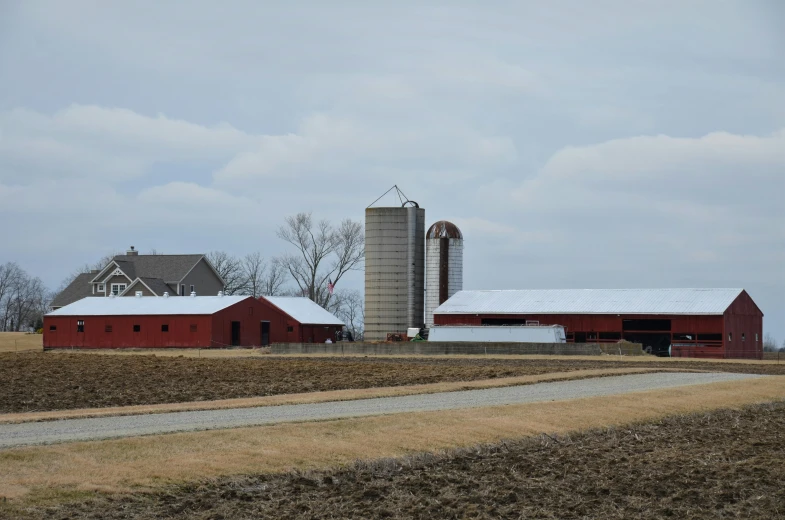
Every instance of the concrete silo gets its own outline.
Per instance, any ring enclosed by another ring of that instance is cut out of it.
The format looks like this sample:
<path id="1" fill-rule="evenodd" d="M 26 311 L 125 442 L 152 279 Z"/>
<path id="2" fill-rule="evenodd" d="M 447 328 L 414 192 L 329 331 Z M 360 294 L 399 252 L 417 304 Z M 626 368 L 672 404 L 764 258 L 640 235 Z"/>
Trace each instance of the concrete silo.
<path id="1" fill-rule="evenodd" d="M 365 234 L 365 339 L 371 341 L 385 340 L 388 333 L 406 333 L 409 327 L 421 328 L 424 324 L 425 211 L 412 201 L 408 201 L 401 207 L 371 207 L 366 209 Z"/>
<path id="2" fill-rule="evenodd" d="M 463 237 L 461 231 L 453 223 L 446 221 L 438 221 L 431 226 L 426 234 L 426 286 L 425 317 L 426 327 L 432 327 L 434 323 L 434 310 L 457 292 L 462 290 L 463 268 Z"/>

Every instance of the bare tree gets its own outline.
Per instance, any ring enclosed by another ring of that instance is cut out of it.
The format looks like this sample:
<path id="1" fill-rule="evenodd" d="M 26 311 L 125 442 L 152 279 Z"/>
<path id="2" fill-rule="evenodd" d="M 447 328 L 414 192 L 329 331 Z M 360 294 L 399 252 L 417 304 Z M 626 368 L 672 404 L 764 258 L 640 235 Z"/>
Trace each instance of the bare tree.
<path id="1" fill-rule="evenodd" d="M 277 236 L 295 247 L 296 252 L 279 257 L 279 261 L 292 277 L 302 293 L 321 306 L 328 308 L 332 295 L 327 286 L 329 280 L 336 285 L 344 275 L 351 270 L 360 269 L 364 254 L 364 237 L 362 224 L 348 219 L 343 220 L 339 226 L 335 227 L 327 220 L 314 221 L 310 213 L 299 213 L 294 216 L 287 217 L 285 224 L 278 229 Z"/>
<path id="2" fill-rule="evenodd" d="M 242 263 L 243 271 L 247 293 L 255 298 L 261 295 L 263 290 L 263 282 L 267 268 L 267 262 L 259 251 L 247 255 L 243 258 Z"/>
<path id="3" fill-rule="evenodd" d="M 351 334 L 353 340 L 358 341 L 363 339 L 364 333 L 364 304 L 362 294 L 356 290 L 344 291 L 336 292 L 331 303 L 331 311 L 344 321 L 348 330 Z"/>
<path id="4" fill-rule="evenodd" d="M 262 282 L 262 295 L 269 296 L 281 296 L 286 290 L 284 286 L 287 276 L 286 268 L 281 263 L 279 259 L 274 258 L 270 263 L 264 276 Z"/>
<path id="5" fill-rule="evenodd" d="M 264 296 L 280 296 L 284 290 L 283 286 L 286 280 L 287 273 L 278 259 L 274 259 L 270 262 L 266 261 L 260 252 L 254 252 L 245 256 L 242 261 L 247 293 L 255 297 Z"/>
<path id="6" fill-rule="evenodd" d="M 63 280 L 55 291 L 55 295 L 60 293 L 74 281 L 80 274 L 89 273 L 94 270 L 101 270 L 107 266 L 114 258 L 114 257 L 123 254 L 118 252 L 115 252 L 106 254 L 94 264 L 86 263 L 73 271 Z"/>
<path id="7" fill-rule="evenodd" d="M 211 251 L 206 256 L 207 259 L 225 283 L 224 293 L 228 295 L 241 294 L 245 294 L 247 291 L 246 279 L 243 267 L 243 262 L 239 259 L 228 254 L 222 251 Z"/>
<path id="8" fill-rule="evenodd" d="M 763 344 L 763 352 L 777 352 L 777 343 L 774 337 L 770 333 L 766 333 L 764 337 Z"/>
<path id="9" fill-rule="evenodd" d="M 14 294 L 19 283 L 27 275 L 15 262 L 9 262 L 0 266 L 0 330 L 4 331 L 8 330 L 11 326 L 9 322 L 13 313 L 13 304 Z"/>
<path id="10" fill-rule="evenodd" d="M 31 277 L 15 263 L 10 262 L 0 267 L 0 330 L 7 331 L 16 331 L 23 330 L 29 327 L 38 328 L 42 325 L 42 317 L 48 303 L 49 294 L 40 278 Z"/>

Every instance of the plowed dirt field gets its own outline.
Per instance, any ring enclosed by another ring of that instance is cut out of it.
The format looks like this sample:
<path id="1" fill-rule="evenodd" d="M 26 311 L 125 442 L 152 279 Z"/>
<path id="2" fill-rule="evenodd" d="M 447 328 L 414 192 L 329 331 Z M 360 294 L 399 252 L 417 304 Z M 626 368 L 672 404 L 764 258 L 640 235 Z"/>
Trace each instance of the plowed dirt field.
<path id="1" fill-rule="evenodd" d="M 101 496 L 76 504 L 29 510 L 30 518 L 108 519 L 337 518 L 564 518 L 643 519 L 675 518 L 686 519 L 743 518 L 772 519 L 785 517 L 785 402 L 678 417 L 617 429 L 594 431 L 566 437 L 545 436 L 434 455 L 358 463 L 347 470 L 227 478 L 174 487 L 151 494 Z"/>
<path id="2" fill-rule="evenodd" d="M 288 358 L 210 359 L 145 356 L 111 356 L 56 353 L 0 354 L 0 413 L 10 413 L 199 401 L 320 391 L 472 380 L 562 372 L 596 368 L 672 368 L 767 374 L 785 374 L 785 365 L 737 365 L 725 363 L 652 363 L 609 361 L 526 359 L 409 358 Z"/>

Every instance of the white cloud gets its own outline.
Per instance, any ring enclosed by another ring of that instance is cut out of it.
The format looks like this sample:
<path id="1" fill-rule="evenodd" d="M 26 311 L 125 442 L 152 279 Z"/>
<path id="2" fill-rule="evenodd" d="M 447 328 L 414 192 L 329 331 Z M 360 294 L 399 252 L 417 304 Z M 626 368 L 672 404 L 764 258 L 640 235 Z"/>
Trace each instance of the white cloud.
<path id="1" fill-rule="evenodd" d="M 0 166 L 6 166 L 0 180 L 14 179 L 18 182 L 44 177 L 56 178 L 69 177 L 101 178 L 110 181 L 144 176 L 157 161 L 190 163 L 197 161 L 225 159 L 256 145 L 263 137 L 244 133 L 225 123 L 210 127 L 168 118 L 160 114 L 154 117 L 141 115 L 130 110 L 94 106 L 72 105 L 51 115 L 24 109 L 15 109 L 0 115 Z"/>
<path id="2" fill-rule="evenodd" d="M 785 186 L 785 129 L 766 136 L 736 135 L 724 132 L 711 133 L 700 138 L 676 138 L 665 135 L 624 138 L 587 146 L 563 148 L 550 158 L 536 176 L 523 182 L 514 193 L 514 199 L 528 207 L 554 208 L 550 201 L 556 193 L 563 205 L 570 208 L 612 207 L 639 208 L 645 211 L 665 211 L 693 220 L 708 220 L 717 217 L 718 207 L 744 205 L 756 213 L 763 211 L 782 211 L 782 205 L 775 203 Z"/>

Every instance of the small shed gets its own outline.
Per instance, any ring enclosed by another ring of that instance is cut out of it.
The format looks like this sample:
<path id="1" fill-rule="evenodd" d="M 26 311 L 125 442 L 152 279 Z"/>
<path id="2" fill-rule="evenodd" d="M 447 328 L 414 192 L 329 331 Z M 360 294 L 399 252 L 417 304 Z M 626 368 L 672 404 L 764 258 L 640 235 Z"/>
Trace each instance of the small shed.
<path id="1" fill-rule="evenodd" d="M 433 327 L 429 329 L 428 341 L 447 342 L 500 343 L 566 343 L 565 328 L 559 325 L 537 326 L 514 325 L 510 326 L 455 326 L 443 325 Z"/>
<path id="2" fill-rule="evenodd" d="M 167 297 L 141 296 L 128 298 L 118 297 L 99 298 L 87 297 L 47 314 L 44 318 L 43 344 L 45 349 L 68 348 L 150 348 L 158 347 L 215 348 L 234 346 L 263 346 L 266 308 L 259 300 L 249 296 L 220 296 Z"/>
<path id="3" fill-rule="evenodd" d="M 270 343 L 322 343 L 329 339 L 334 342 L 339 338 L 344 326 L 343 321 L 308 298 L 302 297 L 281 297 L 263 296 L 258 299 L 266 308 L 265 314 L 269 319 Z"/>

